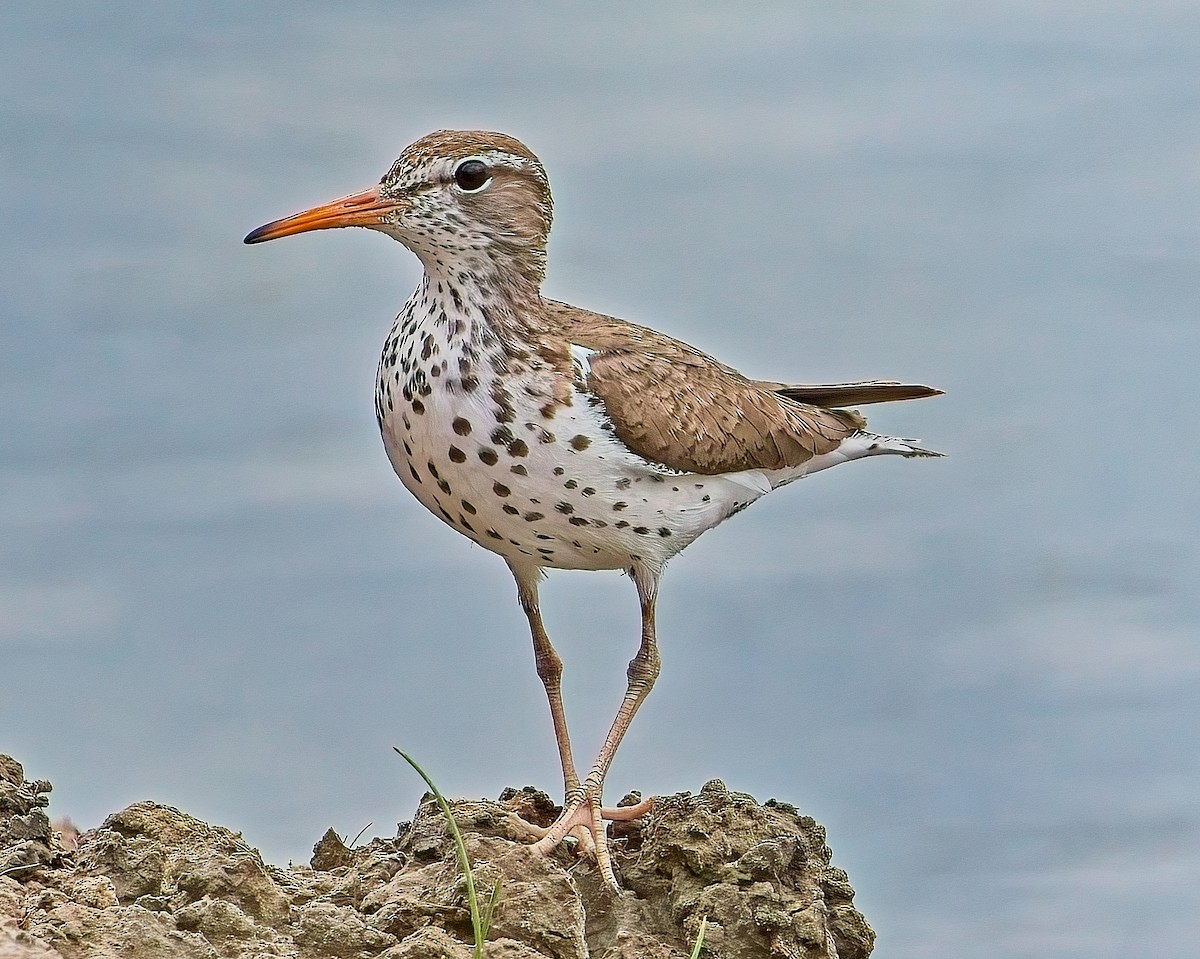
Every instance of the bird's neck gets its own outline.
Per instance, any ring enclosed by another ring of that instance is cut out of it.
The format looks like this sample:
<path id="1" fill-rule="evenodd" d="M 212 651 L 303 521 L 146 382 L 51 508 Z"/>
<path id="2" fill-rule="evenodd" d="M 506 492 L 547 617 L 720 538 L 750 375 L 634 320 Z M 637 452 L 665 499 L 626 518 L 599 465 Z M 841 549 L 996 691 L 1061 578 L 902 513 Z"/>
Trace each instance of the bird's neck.
<path id="1" fill-rule="evenodd" d="M 449 327 L 463 329 L 472 339 L 487 339 L 493 335 L 503 342 L 533 342 L 547 334 L 547 321 L 540 292 L 540 275 L 530 276 L 507 268 L 490 257 L 427 261 L 421 284 L 413 296 L 424 306 L 424 314 L 440 321 L 445 317 Z"/>

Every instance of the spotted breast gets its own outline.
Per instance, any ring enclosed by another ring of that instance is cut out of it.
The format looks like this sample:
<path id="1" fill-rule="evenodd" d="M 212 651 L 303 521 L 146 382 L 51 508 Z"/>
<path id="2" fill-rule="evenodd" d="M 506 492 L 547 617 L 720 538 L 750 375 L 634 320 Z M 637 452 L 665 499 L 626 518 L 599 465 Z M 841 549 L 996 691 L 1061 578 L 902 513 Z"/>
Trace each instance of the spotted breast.
<path id="1" fill-rule="evenodd" d="M 704 531 L 772 488 L 762 475 L 713 476 L 672 469 L 639 456 L 619 441 L 602 399 L 587 388 L 589 349 L 577 346 L 569 353 L 508 348 L 486 319 L 490 311 L 483 292 L 457 279 L 426 277 L 401 312 L 385 342 L 379 366 L 375 408 L 386 451 L 400 480 L 432 513 L 479 544 L 508 558 L 548 567 L 578 569 L 626 569 L 640 561 L 661 565 Z"/>

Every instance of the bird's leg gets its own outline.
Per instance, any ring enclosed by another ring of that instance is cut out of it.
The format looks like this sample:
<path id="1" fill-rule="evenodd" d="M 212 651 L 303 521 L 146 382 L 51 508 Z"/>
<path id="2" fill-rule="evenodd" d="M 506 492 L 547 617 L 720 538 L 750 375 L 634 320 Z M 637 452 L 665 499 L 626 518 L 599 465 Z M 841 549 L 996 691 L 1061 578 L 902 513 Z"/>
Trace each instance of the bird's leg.
<path id="1" fill-rule="evenodd" d="M 562 663 L 545 631 L 538 602 L 538 579 L 541 573 L 538 567 L 517 566 L 510 561 L 509 565 L 516 581 L 519 601 L 528 619 L 531 631 L 537 673 L 545 688 L 551 714 L 563 772 L 565 796 L 569 799 L 581 792 L 580 781 L 574 764 L 561 692 Z"/>
<path id="2" fill-rule="evenodd" d="M 639 592 L 642 624 L 640 646 L 627 668 L 627 691 L 607 737 L 584 783 L 584 789 L 599 798 L 603 783 L 616 752 L 634 716 L 653 686 L 660 672 L 660 657 L 657 649 L 655 627 L 655 607 L 657 596 L 658 574 L 636 567 L 630 571 Z"/>
<path id="3" fill-rule="evenodd" d="M 577 797 L 568 796 L 561 816 L 532 848 L 547 854 L 568 834 L 580 832 L 581 825 L 589 834 L 594 843 L 594 852 L 601 875 L 611 889 L 619 890 L 611 864 L 603 819 L 629 820 L 641 817 L 653 807 L 653 799 L 649 798 L 633 806 L 607 809 L 601 806 L 603 784 L 616 752 L 638 709 L 652 688 L 661 668 L 655 633 L 655 609 L 659 572 L 636 566 L 630 572 L 639 592 L 642 622 L 641 643 L 627 670 L 627 691 L 604 743 Z"/>
<path id="4" fill-rule="evenodd" d="M 536 845 L 540 852 L 547 853 L 569 835 L 577 839 L 581 854 L 608 859 L 602 819 L 625 820 L 636 818 L 650 808 L 645 804 L 601 810 L 597 799 L 595 806 L 598 816 L 592 817 L 584 790 L 574 764 L 561 692 L 562 663 L 546 633 L 540 612 L 538 590 L 539 568 L 515 565 L 509 564 L 517 584 L 519 601 L 529 621 L 534 649 L 536 670 L 546 690 L 562 765 L 564 784 L 564 812 L 551 827 L 542 827 L 525 821 L 514 815 L 511 821 L 515 829 L 538 840 Z M 570 815 L 582 809 L 588 816 Z M 599 846 L 604 851 L 596 853 Z"/>

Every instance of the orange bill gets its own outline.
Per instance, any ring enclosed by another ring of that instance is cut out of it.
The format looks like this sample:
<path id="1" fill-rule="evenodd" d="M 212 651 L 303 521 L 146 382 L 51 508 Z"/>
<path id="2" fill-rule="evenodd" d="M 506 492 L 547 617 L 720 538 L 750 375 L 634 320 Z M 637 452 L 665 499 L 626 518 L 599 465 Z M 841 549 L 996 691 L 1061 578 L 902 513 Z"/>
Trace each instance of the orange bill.
<path id="1" fill-rule="evenodd" d="M 315 230 L 350 226 L 377 227 L 392 213 L 401 208 L 402 202 L 381 197 L 379 187 L 375 186 L 362 192 L 347 196 L 279 220 L 269 223 L 254 230 L 243 239 L 246 244 L 253 244 L 289 235 Z"/>

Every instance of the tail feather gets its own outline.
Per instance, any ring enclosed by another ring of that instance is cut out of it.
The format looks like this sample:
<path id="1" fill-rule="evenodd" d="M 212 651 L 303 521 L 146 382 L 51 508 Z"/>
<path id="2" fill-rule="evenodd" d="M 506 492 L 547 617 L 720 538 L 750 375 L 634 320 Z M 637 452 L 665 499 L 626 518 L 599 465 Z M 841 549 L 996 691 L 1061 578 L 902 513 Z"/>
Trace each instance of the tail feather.
<path id="1" fill-rule="evenodd" d="M 943 391 L 929 386 L 886 380 L 873 380 L 834 384 L 802 384 L 764 383 L 760 385 L 797 402 L 827 408 L 831 408 L 915 399 L 940 395 Z"/>
<path id="2" fill-rule="evenodd" d="M 864 455 L 896 454 L 906 457 L 942 457 L 946 454 L 919 446 L 920 439 L 892 437 L 868 433 L 864 431 L 861 435 L 870 441 L 866 451 Z"/>
<path id="3" fill-rule="evenodd" d="M 887 454 L 899 455 L 908 458 L 920 457 L 927 458 L 941 457 L 945 454 L 919 446 L 920 440 L 886 436 L 865 430 L 858 430 L 845 438 L 837 447 L 829 452 L 817 455 L 800 465 L 766 473 L 773 488 L 777 488 L 812 474 L 843 463 L 862 458 Z"/>

